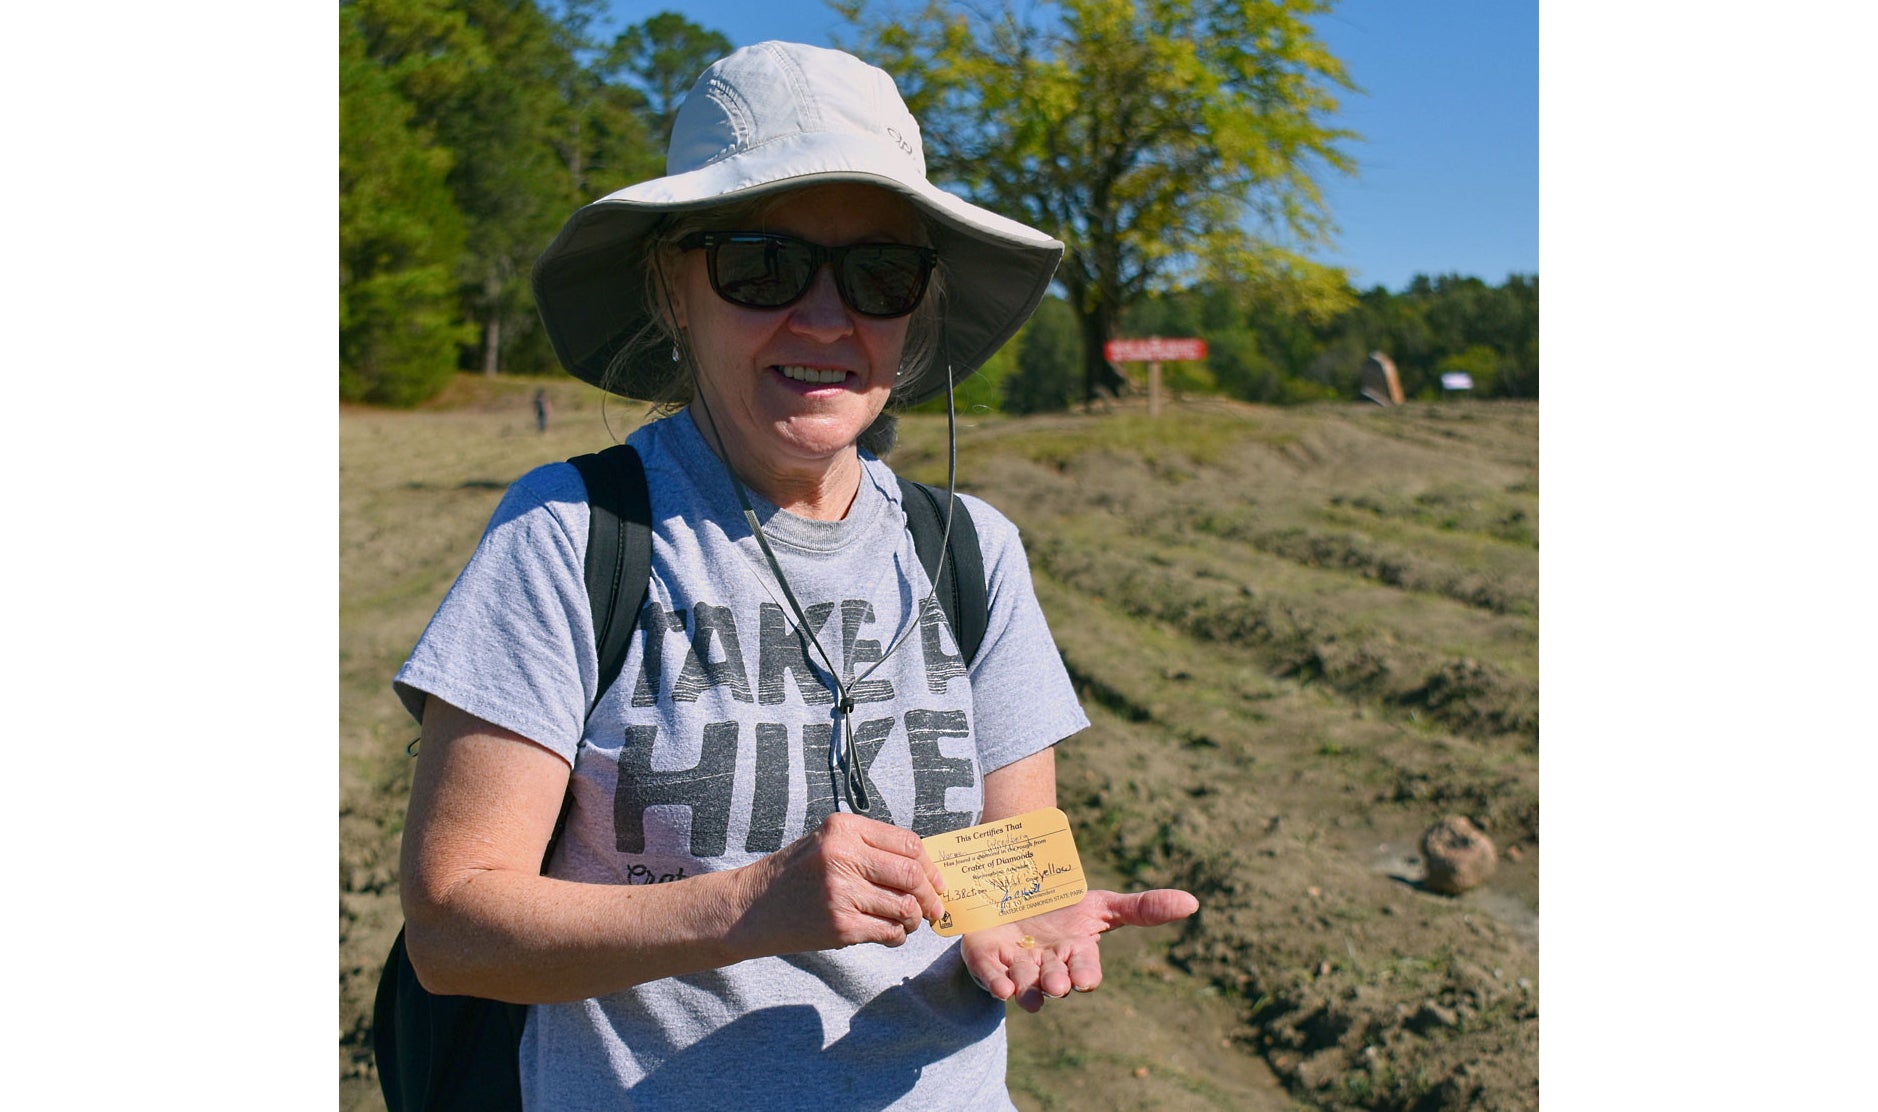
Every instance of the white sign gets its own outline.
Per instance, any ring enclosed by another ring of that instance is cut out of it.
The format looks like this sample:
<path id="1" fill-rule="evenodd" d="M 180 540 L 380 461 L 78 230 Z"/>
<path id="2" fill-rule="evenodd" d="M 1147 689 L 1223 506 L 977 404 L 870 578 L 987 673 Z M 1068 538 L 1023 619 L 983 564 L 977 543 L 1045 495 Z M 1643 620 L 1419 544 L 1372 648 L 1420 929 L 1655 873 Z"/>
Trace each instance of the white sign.
<path id="1" fill-rule="evenodd" d="M 1472 390 L 1474 384 L 1470 374 L 1463 372 L 1450 372 L 1441 374 L 1441 384 L 1443 389 L 1451 391 Z"/>

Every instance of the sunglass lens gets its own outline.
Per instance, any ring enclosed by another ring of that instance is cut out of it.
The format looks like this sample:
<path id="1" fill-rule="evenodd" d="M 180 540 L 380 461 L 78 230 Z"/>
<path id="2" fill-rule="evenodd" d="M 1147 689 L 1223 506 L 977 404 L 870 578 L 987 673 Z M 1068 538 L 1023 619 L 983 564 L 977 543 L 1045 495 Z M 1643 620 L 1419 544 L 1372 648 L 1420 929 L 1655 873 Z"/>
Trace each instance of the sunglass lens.
<path id="1" fill-rule="evenodd" d="M 888 317 L 902 315 L 914 309 L 922 295 L 928 276 L 928 268 L 923 253 L 917 249 L 899 245 L 866 245 L 849 248 L 843 261 L 841 277 L 852 307 L 863 314 Z"/>
<path id="2" fill-rule="evenodd" d="M 713 275 L 719 295 L 735 303 L 758 308 L 777 307 L 791 303 L 802 294 L 812 279 L 815 263 L 812 248 L 806 243 L 767 237 L 719 240 L 714 252 Z"/>

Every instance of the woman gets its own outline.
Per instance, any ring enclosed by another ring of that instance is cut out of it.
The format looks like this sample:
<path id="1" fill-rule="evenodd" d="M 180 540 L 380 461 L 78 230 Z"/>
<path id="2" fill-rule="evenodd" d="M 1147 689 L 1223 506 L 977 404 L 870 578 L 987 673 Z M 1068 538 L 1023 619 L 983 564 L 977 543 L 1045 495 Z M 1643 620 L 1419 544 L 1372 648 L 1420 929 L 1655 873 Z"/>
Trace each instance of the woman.
<path id="1" fill-rule="evenodd" d="M 575 375 L 676 411 L 632 434 L 652 491 L 654 548 L 647 599 L 620 679 L 600 693 L 582 565 L 587 503 L 579 475 L 564 463 L 540 468 L 516 482 L 395 685 L 423 729 L 401 863 L 408 954 L 428 989 L 531 1004 L 519 1065 L 529 1107 L 1005 1108 L 1003 1000 L 1031 1009 L 1101 982 L 1096 936 L 1114 925 L 1167 923 L 1198 907 L 1186 892 L 1091 893 L 1076 907 L 948 940 L 924 926 L 945 910 L 920 837 L 1055 805 L 1053 744 L 1087 725 L 1044 624 L 1014 526 L 981 500 L 960 498 L 978 528 L 990 596 L 989 628 L 974 659 L 962 661 L 905 529 L 896 480 L 872 450 L 891 439 L 888 409 L 945 393 L 1007 340 L 1042 298 L 1062 249 L 1054 240 L 938 191 L 925 180 L 918 130 L 887 75 L 843 53 L 768 42 L 723 58 L 699 79 L 675 124 L 666 176 L 616 193 L 576 213 L 536 266 L 537 301 L 559 356 Z M 544 873 L 541 860 L 567 796 L 567 822 Z"/>

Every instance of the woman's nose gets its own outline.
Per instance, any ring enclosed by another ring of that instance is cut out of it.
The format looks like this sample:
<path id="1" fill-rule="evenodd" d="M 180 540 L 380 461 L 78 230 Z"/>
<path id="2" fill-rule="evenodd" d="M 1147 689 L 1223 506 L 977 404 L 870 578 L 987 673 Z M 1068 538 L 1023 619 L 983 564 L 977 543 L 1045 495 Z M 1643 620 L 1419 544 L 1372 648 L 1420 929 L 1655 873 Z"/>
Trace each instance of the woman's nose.
<path id="1" fill-rule="evenodd" d="M 829 340 L 853 331 L 854 323 L 848 308 L 841 298 L 835 283 L 832 266 L 825 264 L 819 267 L 808 291 L 790 308 L 789 327 L 800 334 L 822 340 Z"/>

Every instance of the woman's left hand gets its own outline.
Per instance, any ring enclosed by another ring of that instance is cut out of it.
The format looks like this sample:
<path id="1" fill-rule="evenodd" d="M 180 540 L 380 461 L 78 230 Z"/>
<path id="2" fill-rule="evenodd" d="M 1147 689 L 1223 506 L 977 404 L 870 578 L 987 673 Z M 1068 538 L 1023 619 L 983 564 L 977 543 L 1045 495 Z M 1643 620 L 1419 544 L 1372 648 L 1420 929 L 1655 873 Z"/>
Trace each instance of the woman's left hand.
<path id="1" fill-rule="evenodd" d="M 1076 905 L 1010 924 L 964 934 L 961 949 L 968 971 L 984 989 L 999 1000 L 1016 999 L 1020 1006 L 1032 1013 L 1041 1010 L 1045 998 L 1062 998 L 1072 991 L 1089 992 L 1100 986 L 1102 975 L 1098 936 L 1118 926 L 1157 926 L 1189 916 L 1199 908 L 1198 899 L 1179 889 L 1160 889 L 1128 894 L 1092 889 Z"/>

